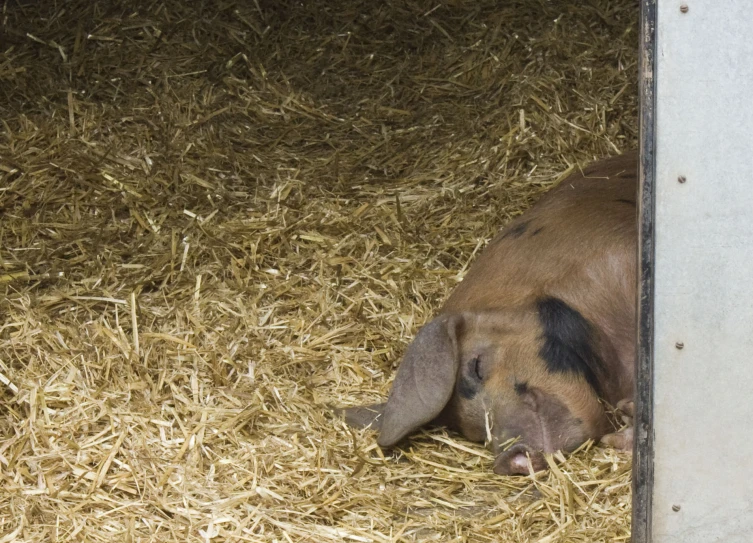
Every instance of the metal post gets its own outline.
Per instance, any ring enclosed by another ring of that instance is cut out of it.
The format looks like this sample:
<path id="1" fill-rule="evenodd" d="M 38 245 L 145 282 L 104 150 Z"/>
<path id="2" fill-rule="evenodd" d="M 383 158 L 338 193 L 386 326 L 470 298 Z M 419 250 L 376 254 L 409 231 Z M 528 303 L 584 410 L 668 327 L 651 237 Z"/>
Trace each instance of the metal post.
<path id="1" fill-rule="evenodd" d="M 642 0 L 641 61 L 641 279 L 639 301 L 639 340 L 633 528 L 633 543 L 747 543 L 753 539 L 753 6 L 749 0 Z"/>

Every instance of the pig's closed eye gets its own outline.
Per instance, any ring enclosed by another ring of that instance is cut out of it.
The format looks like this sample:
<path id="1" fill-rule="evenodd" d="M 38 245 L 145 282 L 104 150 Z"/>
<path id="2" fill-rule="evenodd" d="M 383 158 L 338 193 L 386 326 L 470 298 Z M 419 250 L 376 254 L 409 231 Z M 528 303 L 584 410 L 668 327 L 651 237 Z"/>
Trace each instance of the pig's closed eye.
<path id="1" fill-rule="evenodd" d="M 482 372 L 481 363 L 481 359 L 477 355 L 472 361 L 472 366 L 474 375 L 477 379 L 481 381 L 484 377 Z"/>
<path id="2" fill-rule="evenodd" d="M 477 356 L 463 363 L 463 369 L 462 374 L 457 381 L 457 391 L 460 396 L 467 400 L 472 400 L 482 387 L 484 375 L 483 376 L 480 357 Z"/>

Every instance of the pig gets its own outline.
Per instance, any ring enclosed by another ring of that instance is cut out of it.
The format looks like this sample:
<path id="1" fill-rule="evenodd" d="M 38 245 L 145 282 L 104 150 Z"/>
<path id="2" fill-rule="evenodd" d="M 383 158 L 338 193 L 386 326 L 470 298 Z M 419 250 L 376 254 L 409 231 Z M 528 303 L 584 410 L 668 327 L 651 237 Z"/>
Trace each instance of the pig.
<path id="1" fill-rule="evenodd" d="M 615 432 L 608 406 L 619 405 L 629 412 L 634 391 L 637 285 L 637 153 L 631 152 L 576 170 L 503 230 L 485 248 L 433 320 L 423 326 L 405 352 L 386 403 L 341 409 L 347 423 L 355 427 L 370 426 L 378 431 L 378 445 L 389 448 L 420 427 L 429 424 L 446 426 L 473 441 L 488 441 L 495 455 L 494 472 L 505 475 L 527 474 L 547 468 L 544 452 L 572 451 L 591 438 L 629 450 L 633 441 L 630 428 Z M 503 447 L 518 437 L 510 448 Z"/>

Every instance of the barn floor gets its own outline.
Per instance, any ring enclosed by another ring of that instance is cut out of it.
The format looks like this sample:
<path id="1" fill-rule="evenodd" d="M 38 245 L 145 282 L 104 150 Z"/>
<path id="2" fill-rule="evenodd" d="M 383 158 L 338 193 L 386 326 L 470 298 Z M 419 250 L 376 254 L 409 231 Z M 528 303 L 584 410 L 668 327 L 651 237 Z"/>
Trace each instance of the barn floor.
<path id="1" fill-rule="evenodd" d="M 481 446 L 436 429 L 419 435 L 387 454 L 376 448 L 373 432 L 352 432 L 326 408 L 384 399 L 401 354 L 419 326 L 429 319 L 491 236 L 569 169 L 637 145 L 637 0 L 447 0 L 442 2 L 346 0 L 323 2 L 276 0 L 197 2 L 127 0 L 51 2 L 12 0 L 2 5 L 0 41 L 0 542 L 281 542 L 607 542 L 629 540 L 630 458 L 596 445 L 573 455 L 555 471 L 534 477 L 505 478 L 491 474 L 492 456 Z"/>

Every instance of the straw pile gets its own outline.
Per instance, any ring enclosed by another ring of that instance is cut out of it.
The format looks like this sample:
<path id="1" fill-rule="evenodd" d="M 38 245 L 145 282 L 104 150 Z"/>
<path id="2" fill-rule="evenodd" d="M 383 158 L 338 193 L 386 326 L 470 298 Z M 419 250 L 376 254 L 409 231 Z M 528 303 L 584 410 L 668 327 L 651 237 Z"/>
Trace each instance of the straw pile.
<path id="1" fill-rule="evenodd" d="M 625 541 L 629 539 L 630 459 L 611 450 L 589 446 L 549 473 L 532 478 L 504 478 L 491 474 L 491 455 L 481 446 L 440 430 L 423 432 L 390 453 L 377 449 L 372 432 L 352 432 L 325 408 L 384 399 L 401 354 L 419 326 L 429 319 L 491 236 L 568 169 L 636 145 L 637 1 L 472 0 L 375 2 L 369 0 L 216 2 L 100 0 L 53 2 L 20 0 L 3 3 L 0 40 L 0 542 L 170 542 Z"/>

